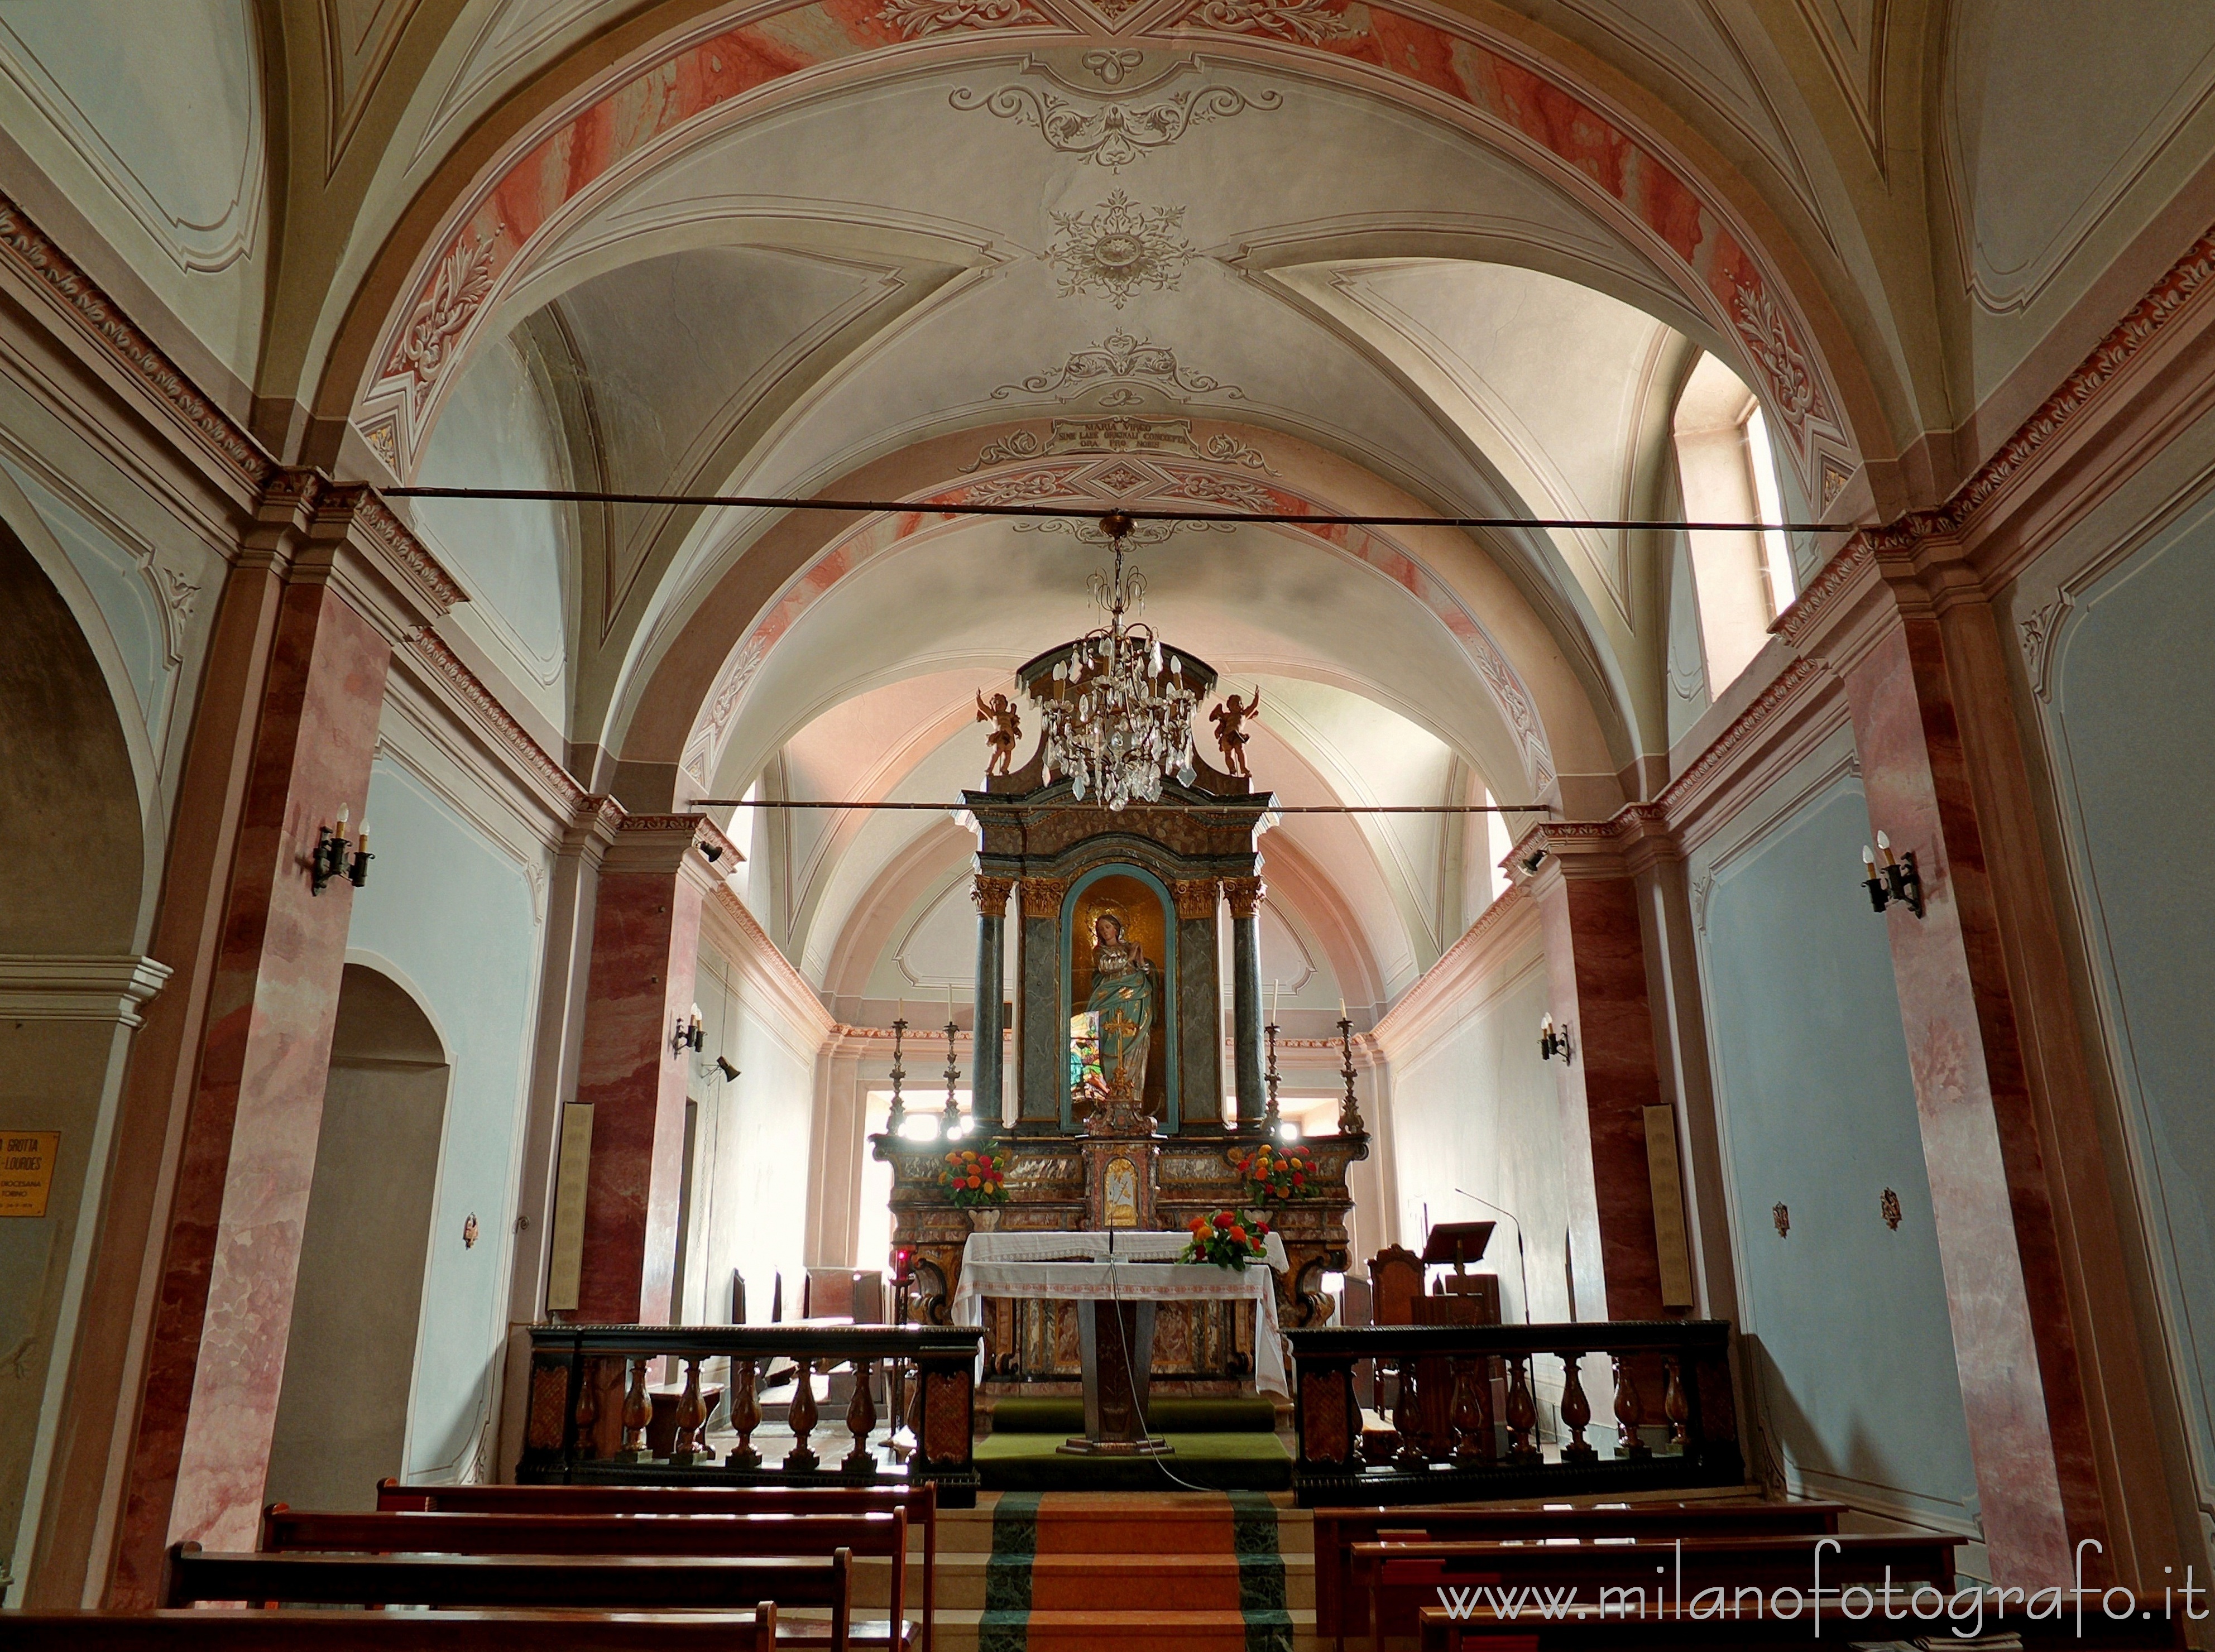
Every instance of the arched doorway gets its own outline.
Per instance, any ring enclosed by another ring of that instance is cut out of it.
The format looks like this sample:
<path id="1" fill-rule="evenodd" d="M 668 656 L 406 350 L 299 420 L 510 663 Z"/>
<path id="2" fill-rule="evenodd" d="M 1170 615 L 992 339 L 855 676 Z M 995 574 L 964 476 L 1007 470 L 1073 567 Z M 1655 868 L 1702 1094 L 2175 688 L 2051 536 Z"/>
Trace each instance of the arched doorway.
<path id="1" fill-rule="evenodd" d="M 375 967 L 351 961 L 345 967 L 265 1497 L 315 1508 L 373 1508 L 377 1480 L 402 1474 L 422 1294 L 450 1078 L 448 1055 L 437 1031 L 408 991 Z"/>

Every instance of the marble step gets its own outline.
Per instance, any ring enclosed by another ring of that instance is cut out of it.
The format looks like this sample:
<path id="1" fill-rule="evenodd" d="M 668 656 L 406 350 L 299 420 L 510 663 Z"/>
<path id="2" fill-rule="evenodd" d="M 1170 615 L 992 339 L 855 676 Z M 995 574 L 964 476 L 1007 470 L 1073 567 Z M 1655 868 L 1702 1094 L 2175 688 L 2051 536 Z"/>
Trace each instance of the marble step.
<path id="1" fill-rule="evenodd" d="M 1073 1554 L 1049 1554 L 1035 1557 L 1031 1566 L 1034 1604 L 1054 1606 L 1107 1599 L 1177 1598 L 1195 1590 L 1208 1591 L 1211 1597 L 1235 1601 L 1238 1567 L 1235 1557 L 1219 1554 L 1160 1554 L 1103 1557 Z M 981 1610 L 985 1600 L 989 1556 L 941 1553 L 937 1574 L 937 1598 L 941 1610 Z M 1283 1557 L 1285 1598 L 1291 1608 L 1313 1610 L 1316 1573 L 1311 1555 Z M 884 1574 L 867 1577 L 863 1563 L 856 1562 L 856 1602 L 881 1606 L 885 1597 Z M 920 1590 L 920 1568 L 911 1568 L 911 1591 Z"/>

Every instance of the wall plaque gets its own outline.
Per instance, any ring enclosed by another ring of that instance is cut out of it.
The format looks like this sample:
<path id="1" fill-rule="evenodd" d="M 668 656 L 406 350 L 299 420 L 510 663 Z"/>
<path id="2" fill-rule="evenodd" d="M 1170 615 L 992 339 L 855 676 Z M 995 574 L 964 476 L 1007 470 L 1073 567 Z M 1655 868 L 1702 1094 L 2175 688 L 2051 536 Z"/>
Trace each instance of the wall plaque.
<path id="1" fill-rule="evenodd" d="M 37 1218 L 45 1216 L 58 1152 L 59 1132 L 0 1132 L 0 1218 Z"/>

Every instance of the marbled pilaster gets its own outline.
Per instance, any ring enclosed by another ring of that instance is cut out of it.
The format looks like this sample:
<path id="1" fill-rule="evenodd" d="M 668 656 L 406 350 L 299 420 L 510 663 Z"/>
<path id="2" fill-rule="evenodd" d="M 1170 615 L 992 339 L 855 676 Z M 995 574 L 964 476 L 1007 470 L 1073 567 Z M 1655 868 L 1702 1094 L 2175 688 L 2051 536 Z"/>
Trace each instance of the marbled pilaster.
<path id="1" fill-rule="evenodd" d="M 1003 1122 L 1003 1059 L 1005 909 L 1015 880 L 979 874 L 974 878 L 972 895 L 979 909 L 979 939 L 975 982 L 971 1115 L 987 1131 L 998 1129 Z"/>
<path id="2" fill-rule="evenodd" d="M 583 1255 L 576 1317 L 582 1323 L 665 1323 L 670 1314 L 684 1145 L 684 1112 L 694 1051 L 672 1049 L 675 1029 L 693 1005 L 703 901 L 720 876 L 695 844 L 714 828 L 703 815 L 634 817 L 624 821 L 600 868 L 576 1101 L 594 1108 L 583 1225 Z"/>
<path id="3" fill-rule="evenodd" d="M 1643 1109 L 1661 1101 L 1637 894 L 1611 826 L 1585 830 L 1573 824 L 1543 828 L 1548 855 L 1524 887 L 1538 906 L 1547 959 L 1551 1013 L 1572 1040 L 1572 1059 L 1556 1063 L 1572 1224 L 1577 1244 L 1577 1315 L 1581 1319 L 1649 1319 L 1664 1318 Z"/>
<path id="4" fill-rule="evenodd" d="M 1018 964 L 1025 1012 L 1022 1017 L 1017 1130 L 1026 1134 L 1058 1133 L 1067 1091 L 1066 1025 L 1060 1015 L 1060 975 L 1061 906 L 1070 887 L 1068 879 L 1026 878 L 1021 881 L 1022 921 Z"/>
<path id="5" fill-rule="evenodd" d="M 1242 1130 L 1259 1129 L 1266 1112 L 1261 1048 L 1263 1031 L 1258 933 L 1259 911 L 1267 888 L 1259 876 L 1227 878 L 1222 884 L 1232 917 L 1234 1072 L 1237 1127 Z"/>
<path id="6" fill-rule="evenodd" d="M 1181 1135 L 1220 1130 L 1222 1088 L 1218 940 L 1219 884 L 1213 879 L 1179 880 L 1171 886 L 1177 913 L 1177 1000 L 1179 1019 Z"/>

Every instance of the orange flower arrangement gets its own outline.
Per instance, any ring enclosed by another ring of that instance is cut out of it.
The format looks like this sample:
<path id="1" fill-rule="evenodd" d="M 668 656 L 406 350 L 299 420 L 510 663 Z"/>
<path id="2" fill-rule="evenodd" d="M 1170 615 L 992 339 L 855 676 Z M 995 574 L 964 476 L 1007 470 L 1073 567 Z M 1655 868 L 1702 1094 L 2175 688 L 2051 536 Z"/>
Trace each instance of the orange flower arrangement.
<path id="1" fill-rule="evenodd" d="M 1009 1198 L 1003 1178 L 1011 1161 L 1009 1154 L 991 1148 L 980 1152 L 968 1149 L 948 1152 L 940 1176 L 941 1186 L 954 1204 L 965 1208 L 1005 1204 Z"/>
<path id="2" fill-rule="evenodd" d="M 1297 1144 L 1280 1148 L 1265 1141 L 1236 1166 L 1246 1181 L 1249 1197 L 1256 1203 L 1279 1202 L 1310 1196 L 1309 1182 L 1316 1167 L 1308 1149 Z"/>
<path id="3" fill-rule="evenodd" d="M 1194 1216 L 1187 1223 L 1191 1237 L 1179 1260 L 1187 1263 L 1207 1263 L 1241 1271 L 1249 1262 L 1264 1257 L 1270 1227 L 1267 1220 L 1256 1220 L 1249 1225 L 1240 1212 L 1226 1208 L 1217 1211 L 1212 1218 Z"/>

